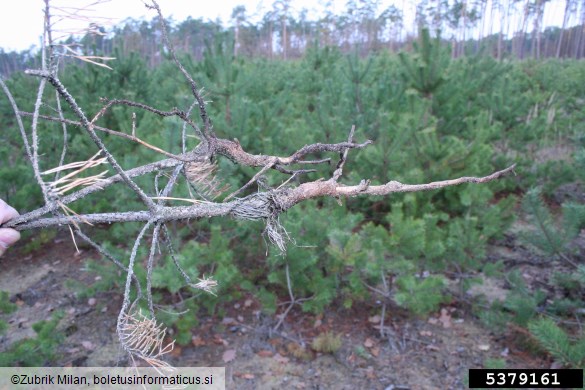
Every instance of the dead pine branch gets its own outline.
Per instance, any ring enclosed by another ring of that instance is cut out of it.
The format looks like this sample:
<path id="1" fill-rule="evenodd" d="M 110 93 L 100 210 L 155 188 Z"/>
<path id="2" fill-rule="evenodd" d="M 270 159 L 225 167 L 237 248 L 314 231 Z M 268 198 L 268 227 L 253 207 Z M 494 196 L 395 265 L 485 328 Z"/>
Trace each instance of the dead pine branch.
<path id="1" fill-rule="evenodd" d="M 101 109 L 90 119 L 61 81 L 56 73 L 58 53 L 53 52 L 50 22 L 45 25 L 45 42 L 43 52 L 43 67 L 39 70 L 27 70 L 26 74 L 40 78 L 33 113 L 21 112 L 2 78 L 0 84 L 12 107 L 27 156 L 44 196 L 44 205 L 0 226 L 21 231 L 32 229 L 67 226 L 72 233 L 86 241 L 126 273 L 123 303 L 118 316 L 117 331 L 121 343 L 132 358 L 138 357 L 155 367 L 168 369 L 162 357 L 172 350 L 173 344 L 163 345 L 165 330 L 157 323 L 152 291 L 152 269 L 164 246 L 187 286 L 213 294 L 218 283 L 211 277 L 203 277 L 194 282 L 177 260 L 167 224 L 171 222 L 216 217 L 228 217 L 246 221 L 261 221 L 265 222 L 264 237 L 282 253 L 286 251 L 287 242 L 294 240 L 280 223 L 279 216 L 299 203 L 318 198 L 344 198 L 362 196 L 387 196 L 394 193 L 428 191 L 463 184 L 481 184 L 496 180 L 513 171 L 515 165 L 482 177 L 463 177 L 428 183 L 408 184 L 395 181 L 374 185 L 368 177 L 353 185 L 342 184 L 341 180 L 348 163 L 348 154 L 368 147 L 373 141 L 356 142 L 356 127 L 352 126 L 346 141 L 335 143 L 316 143 L 304 146 L 287 156 L 256 154 L 245 150 L 239 142 L 218 137 L 214 130 L 198 85 L 178 59 L 168 36 L 167 28 L 159 5 L 153 0 L 147 7 L 154 9 L 160 17 L 163 41 L 177 69 L 184 77 L 192 92 L 194 101 L 185 111 L 175 108 L 166 111 L 138 102 L 119 99 L 103 100 Z M 161 117 L 177 117 L 182 123 L 181 154 L 173 154 L 140 138 L 134 113 L 131 129 L 112 130 L 97 124 L 117 104 Z M 138 221 L 143 224 L 132 246 L 126 263 L 119 261 L 82 231 L 83 224 L 97 225 Z M 127 186 L 141 202 L 144 209 L 137 211 L 121 210 L 103 213 L 85 213 L 81 210 L 74 211 L 69 205 L 88 196 L 100 196 L 106 188 L 118 184 Z M 111 153 L 100 136 L 105 133 L 123 138 L 163 155 L 166 159 L 127 169 L 123 168 L 117 157 Z M 64 144 L 58 166 L 50 169 L 41 170 L 42 156 L 38 151 L 42 120 L 62 123 Z M 219 158 L 226 158 L 236 165 L 254 168 L 258 171 L 238 189 L 221 199 L 226 189 L 217 176 Z M 66 163 L 67 145 L 67 126 L 80 127 L 98 149 L 89 160 Z M 294 185 L 292 179 L 317 169 L 304 169 L 306 165 L 317 168 L 323 164 L 329 164 L 337 152 L 340 157 L 333 173 L 329 177 Z M 39 110 L 43 105 L 43 90 L 52 86 L 57 96 L 57 116 L 42 115 Z M 136 275 L 139 249 L 148 240 L 146 286 L 141 286 Z M 290 302 L 275 329 L 279 328 L 290 310 L 304 299 L 295 299 L 287 262 L 286 271 Z M 174 196 L 173 192 L 180 181 L 194 189 L 200 199 L 191 199 Z M 281 186 L 274 188 L 262 183 L 263 175 L 270 171 L 284 175 Z M 154 194 L 140 187 L 136 178 L 155 174 Z M 106 164 L 115 171 L 110 177 L 106 171 L 89 175 L 87 170 Z M 187 129 L 200 143 L 188 152 L 186 145 Z M 77 120 L 65 119 L 59 99 L 64 100 Z M 149 316 L 143 316 L 137 307 L 140 300 L 146 300 Z M 103 66 L 92 57 L 79 54 L 77 58 L 88 63 Z M 28 134 L 21 119 L 26 116 L 32 116 L 32 126 Z M 56 174 L 53 181 L 45 183 L 42 175 Z M 199 107 L 199 119 L 191 119 L 191 112 Z M 159 191 L 159 180 L 167 182 L 163 190 Z M 46 20 L 51 15 L 47 1 Z"/>
<path id="2" fill-rule="evenodd" d="M 391 181 L 383 185 L 371 185 L 369 181 L 365 180 L 356 185 L 350 186 L 339 184 L 333 180 L 306 182 L 294 188 L 283 188 L 266 192 L 261 192 L 225 203 L 219 203 L 204 201 L 199 201 L 190 206 L 171 206 L 159 208 L 153 212 L 147 211 L 83 214 L 69 218 L 61 217 L 37 218 L 30 220 L 27 213 L 1 226 L 22 230 L 52 227 L 87 222 L 94 224 L 129 222 L 146 222 L 152 219 L 163 222 L 178 221 L 196 218 L 207 218 L 225 216 L 230 216 L 235 218 L 253 220 L 265 219 L 285 211 L 297 204 L 310 199 L 326 197 L 386 196 L 393 193 L 414 192 L 435 190 L 465 183 L 486 183 L 497 179 L 513 171 L 515 164 L 505 169 L 483 177 L 466 177 L 422 184 L 404 184 L 397 181 Z"/>

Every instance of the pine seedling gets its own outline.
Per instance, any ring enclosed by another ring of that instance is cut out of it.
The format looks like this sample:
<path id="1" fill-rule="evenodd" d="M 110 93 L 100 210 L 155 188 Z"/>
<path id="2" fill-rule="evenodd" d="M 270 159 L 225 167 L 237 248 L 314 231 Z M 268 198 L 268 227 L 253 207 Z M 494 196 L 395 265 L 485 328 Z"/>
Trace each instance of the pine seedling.
<path id="1" fill-rule="evenodd" d="M 572 342 L 567 333 L 563 330 L 550 318 L 541 318 L 531 322 L 528 326 L 531 333 L 540 345 L 549 353 L 567 367 L 578 368 L 582 368 L 585 364 L 585 336 L 581 335 L 580 338 Z"/>
<path id="2" fill-rule="evenodd" d="M 541 199 L 541 194 L 540 189 L 535 188 L 528 191 L 525 196 L 522 205 L 534 226 L 534 229 L 521 235 L 522 239 L 548 255 L 560 258 L 574 267 L 577 265 L 568 257 L 567 250 L 567 246 L 573 237 L 567 234 L 571 232 L 575 234 L 575 229 L 569 229 L 559 230 L 550 212 Z M 570 220 L 566 221 L 573 224 L 577 223 L 574 219 Z"/>
<path id="3" fill-rule="evenodd" d="M 0 354 L 0 367 L 18 366 L 31 367 L 38 367 L 55 361 L 57 347 L 60 345 L 64 337 L 63 333 L 57 330 L 58 325 L 63 316 L 63 312 L 56 312 L 51 320 L 36 322 L 32 327 L 36 334 L 36 338 L 27 338 L 19 341 L 14 344 L 6 351 Z"/>

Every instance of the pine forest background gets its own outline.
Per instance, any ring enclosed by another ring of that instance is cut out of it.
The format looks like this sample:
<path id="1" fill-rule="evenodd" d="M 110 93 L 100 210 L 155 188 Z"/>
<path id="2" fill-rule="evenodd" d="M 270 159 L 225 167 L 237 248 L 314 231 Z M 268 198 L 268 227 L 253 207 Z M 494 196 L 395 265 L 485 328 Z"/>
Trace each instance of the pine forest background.
<path id="1" fill-rule="evenodd" d="M 546 354 L 565 367 L 584 367 L 585 341 L 582 327 L 585 286 L 585 62 L 585 3 L 567 0 L 562 27 L 543 27 L 544 0 L 494 2 L 489 10 L 484 1 L 425 1 L 417 3 L 418 34 L 406 34 L 400 8 L 377 9 L 376 1 L 349 1 L 344 13 L 311 20 L 306 13 L 294 16 L 289 11 L 290 1 L 281 0 L 255 24 L 249 21 L 244 7 L 234 8 L 231 27 L 192 18 L 172 25 L 171 37 L 187 70 L 202 84 L 216 131 L 225 138 L 236 138 L 247 152 L 286 155 L 308 143 L 342 141 L 353 124 L 360 138 L 375 141 L 370 147 L 352 155 L 346 169 L 353 183 L 370 176 L 376 184 L 396 180 L 406 183 L 420 183 L 464 176 L 482 176 L 516 163 L 516 175 L 485 185 L 465 185 L 436 191 L 379 198 L 309 201 L 288 211 L 282 221 L 295 241 L 284 257 L 264 243 L 261 233 L 264 226 L 219 219 L 193 221 L 173 226 L 181 264 L 195 278 L 212 274 L 221 286 L 216 298 L 184 299 L 181 310 L 217 315 L 229 303 L 251 293 L 267 314 L 282 313 L 278 303 L 288 299 L 288 282 L 302 304 L 297 309 L 314 314 L 366 305 L 374 314 L 380 309 L 373 302 L 380 299 L 416 318 L 425 318 L 445 305 L 462 305 L 491 332 L 503 334 L 513 329 L 534 354 Z M 128 20 L 106 36 L 99 25 L 84 37 L 70 39 L 84 54 L 117 58 L 107 63 L 112 70 L 73 60 L 61 62 L 60 78 L 89 114 L 101 109 L 100 97 L 129 99 L 164 109 L 190 106 L 190 92 L 162 49 L 158 20 L 146 21 Z M 42 196 L 26 160 L 10 104 L 0 97 L 0 197 L 22 212 L 42 205 Z M 32 112 L 37 82 L 20 71 L 40 66 L 38 53 L 0 51 L 0 70 L 23 111 Z M 173 153 L 180 153 L 181 123 L 137 112 L 137 131 L 145 141 Z M 167 258 L 154 270 L 153 281 L 160 304 L 190 292 Z M 86 213 L 141 209 L 123 186 L 106 189 L 115 202 L 83 199 L 71 206 Z M 153 151 L 106 134 L 102 139 L 127 168 L 160 158 Z M 123 286 L 123 277 L 102 261 L 91 261 L 86 268 L 102 278 L 91 286 L 73 286 L 85 295 Z M 91 233 L 124 259 L 128 237 L 136 236 L 136 224 L 119 224 Z M 223 187 L 238 188 L 257 172 L 221 159 L 217 178 Z M 178 344 L 191 344 L 191 329 L 199 324 L 196 316 L 167 316 L 163 310 L 161 320 L 174 329 Z M 57 165 L 63 140 L 58 124 L 44 123 L 55 128 L 54 136 L 41 139 L 44 170 Z M 504 299 L 492 301 L 466 293 L 474 285 L 482 284 L 486 278 L 498 280 L 510 291 Z M 95 150 L 74 126 L 68 133 L 70 161 L 84 160 Z M 104 127 L 128 132 L 132 125 L 132 109 L 118 105 L 104 119 Z M 22 240 L 30 254 L 55 237 L 54 230 L 27 232 Z M 541 284 L 528 285 L 517 268 L 526 262 L 542 270 Z M 4 351 L 5 364 L 30 364 L 14 345 Z M 493 251 L 493 247 L 508 247 L 518 255 L 508 260 Z M 485 23 L 495 18 L 503 21 L 497 32 Z M 278 186 L 280 177 L 267 173 L 265 182 Z M 308 176 L 312 181 L 324 175 L 319 171 Z"/>

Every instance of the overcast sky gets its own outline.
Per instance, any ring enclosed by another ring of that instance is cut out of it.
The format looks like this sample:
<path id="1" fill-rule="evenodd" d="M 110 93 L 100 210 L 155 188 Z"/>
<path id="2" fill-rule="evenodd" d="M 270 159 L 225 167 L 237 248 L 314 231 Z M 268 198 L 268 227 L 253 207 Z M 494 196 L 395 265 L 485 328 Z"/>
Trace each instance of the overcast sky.
<path id="1" fill-rule="evenodd" d="M 6 50 L 26 50 L 32 45 L 38 45 L 42 33 L 44 0 L 15 0 L 6 5 L 0 15 L 0 46 Z M 273 5 L 271 0 L 157 0 L 166 18 L 171 15 L 175 21 L 182 21 L 188 17 L 215 20 L 219 18 L 227 25 L 234 7 L 245 4 L 248 15 L 259 14 Z M 142 18 L 149 20 L 155 15 L 154 11 L 146 9 L 142 0 L 107 0 L 95 5 L 96 1 L 86 0 L 53 0 L 54 14 L 61 14 L 67 10 L 71 11 L 71 7 L 79 7 L 83 5 L 94 4 L 88 7 L 93 12 L 84 12 L 85 15 L 111 18 L 108 22 L 116 24 L 129 17 L 137 19 Z M 87 21 L 81 20 L 61 21 L 55 25 L 57 30 L 64 29 L 68 31 L 82 28 L 87 26 Z M 293 0 L 293 7 L 299 10 L 304 8 L 317 10 L 318 0 Z M 344 5 L 345 1 L 336 1 Z M 107 20 L 101 19 L 102 23 Z"/>
<path id="2" fill-rule="evenodd" d="M 20 51 L 28 49 L 33 45 L 38 45 L 42 32 L 44 0 L 15 0 L 5 5 L 0 13 L 0 47 L 7 51 L 14 50 Z M 187 17 L 208 19 L 215 20 L 220 17 L 224 24 L 228 26 L 233 8 L 238 5 L 245 5 L 249 16 L 262 15 L 272 6 L 273 0 L 157 0 L 165 16 L 173 15 L 173 21 L 182 21 Z M 129 17 L 137 19 L 142 18 L 149 20 L 154 16 L 154 11 L 148 11 L 141 0 L 102 0 L 103 4 L 99 4 L 90 6 L 91 12 L 85 12 L 84 15 L 90 15 L 96 20 L 116 24 Z M 380 11 L 393 3 L 399 8 L 403 9 L 405 16 L 405 26 L 413 25 L 414 11 L 414 2 L 410 0 L 380 0 Z M 545 14 L 545 25 L 560 24 L 564 7 L 563 0 L 553 0 L 547 3 Z M 55 30 L 66 37 L 71 31 L 80 30 L 88 25 L 87 20 L 74 20 L 55 17 Z M 96 3 L 96 0 L 53 0 L 54 14 L 61 15 L 75 7 Z M 310 10 L 309 17 L 314 17 L 323 10 L 323 0 L 292 0 L 292 7 L 297 12 L 304 8 Z M 346 0 L 332 0 L 333 12 L 340 13 L 345 9 Z M 96 17 L 106 17 L 112 19 L 100 19 Z M 58 35 L 55 39 L 60 40 Z"/>

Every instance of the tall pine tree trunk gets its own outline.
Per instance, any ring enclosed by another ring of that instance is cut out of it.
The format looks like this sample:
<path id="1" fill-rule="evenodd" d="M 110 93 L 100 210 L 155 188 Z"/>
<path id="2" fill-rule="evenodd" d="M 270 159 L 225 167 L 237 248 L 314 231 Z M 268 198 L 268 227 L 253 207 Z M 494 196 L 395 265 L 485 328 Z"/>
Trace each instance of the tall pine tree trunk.
<path id="1" fill-rule="evenodd" d="M 577 49 L 575 54 L 575 58 L 581 58 L 584 56 L 585 52 L 585 4 L 582 4 L 581 25 L 581 30 L 579 34 Z"/>
<path id="2" fill-rule="evenodd" d="M 563 38 L 567 23 L 570 8 L 571 0 L 566 0 L 564 13 L 563 18 L 562 26 L 560 32 L 556 50 L 556 54 L 555 56 L 556 58 L 560 58 L 562 45 Z"/>
<path id="3" fill-rule="evenodd" d="M 269 58 L 272 59 L 273 57 L 273 26 L 272 21 L 269 26 L 268 46 L 269 52 Z"/>
<path id="4" fill-rule="evenodd" d="M 238 19 L 236 22 L 235 33 L 235 35 L 234 40 L 235 38 L 233 54 L 234 52 L 234 57 L 238 57 L 239 39 L 240 22 Z"/>
<path id="5" fill-rule="evenodd" d="M 531 47 L 531 51 L 533 58 L 538 59 L 540 58 L 540 46 L 541 40 L 540 25 L 542 13 L 542 6 L 543 8 L 542 0 L 536 0 L 535 7 L 536 5 L 536 12 L 534 20 L 532 38 Z"/>
<path id="6" fill-rule="evenodd" d="M 286 20 L 286 16 L 283 16 L 281 21 L 282 25 L 282 39 L 283 53 L 283 57 L 286 61 L 287 57 L 287 50 L 288 42 L 287 31 Z"/>

